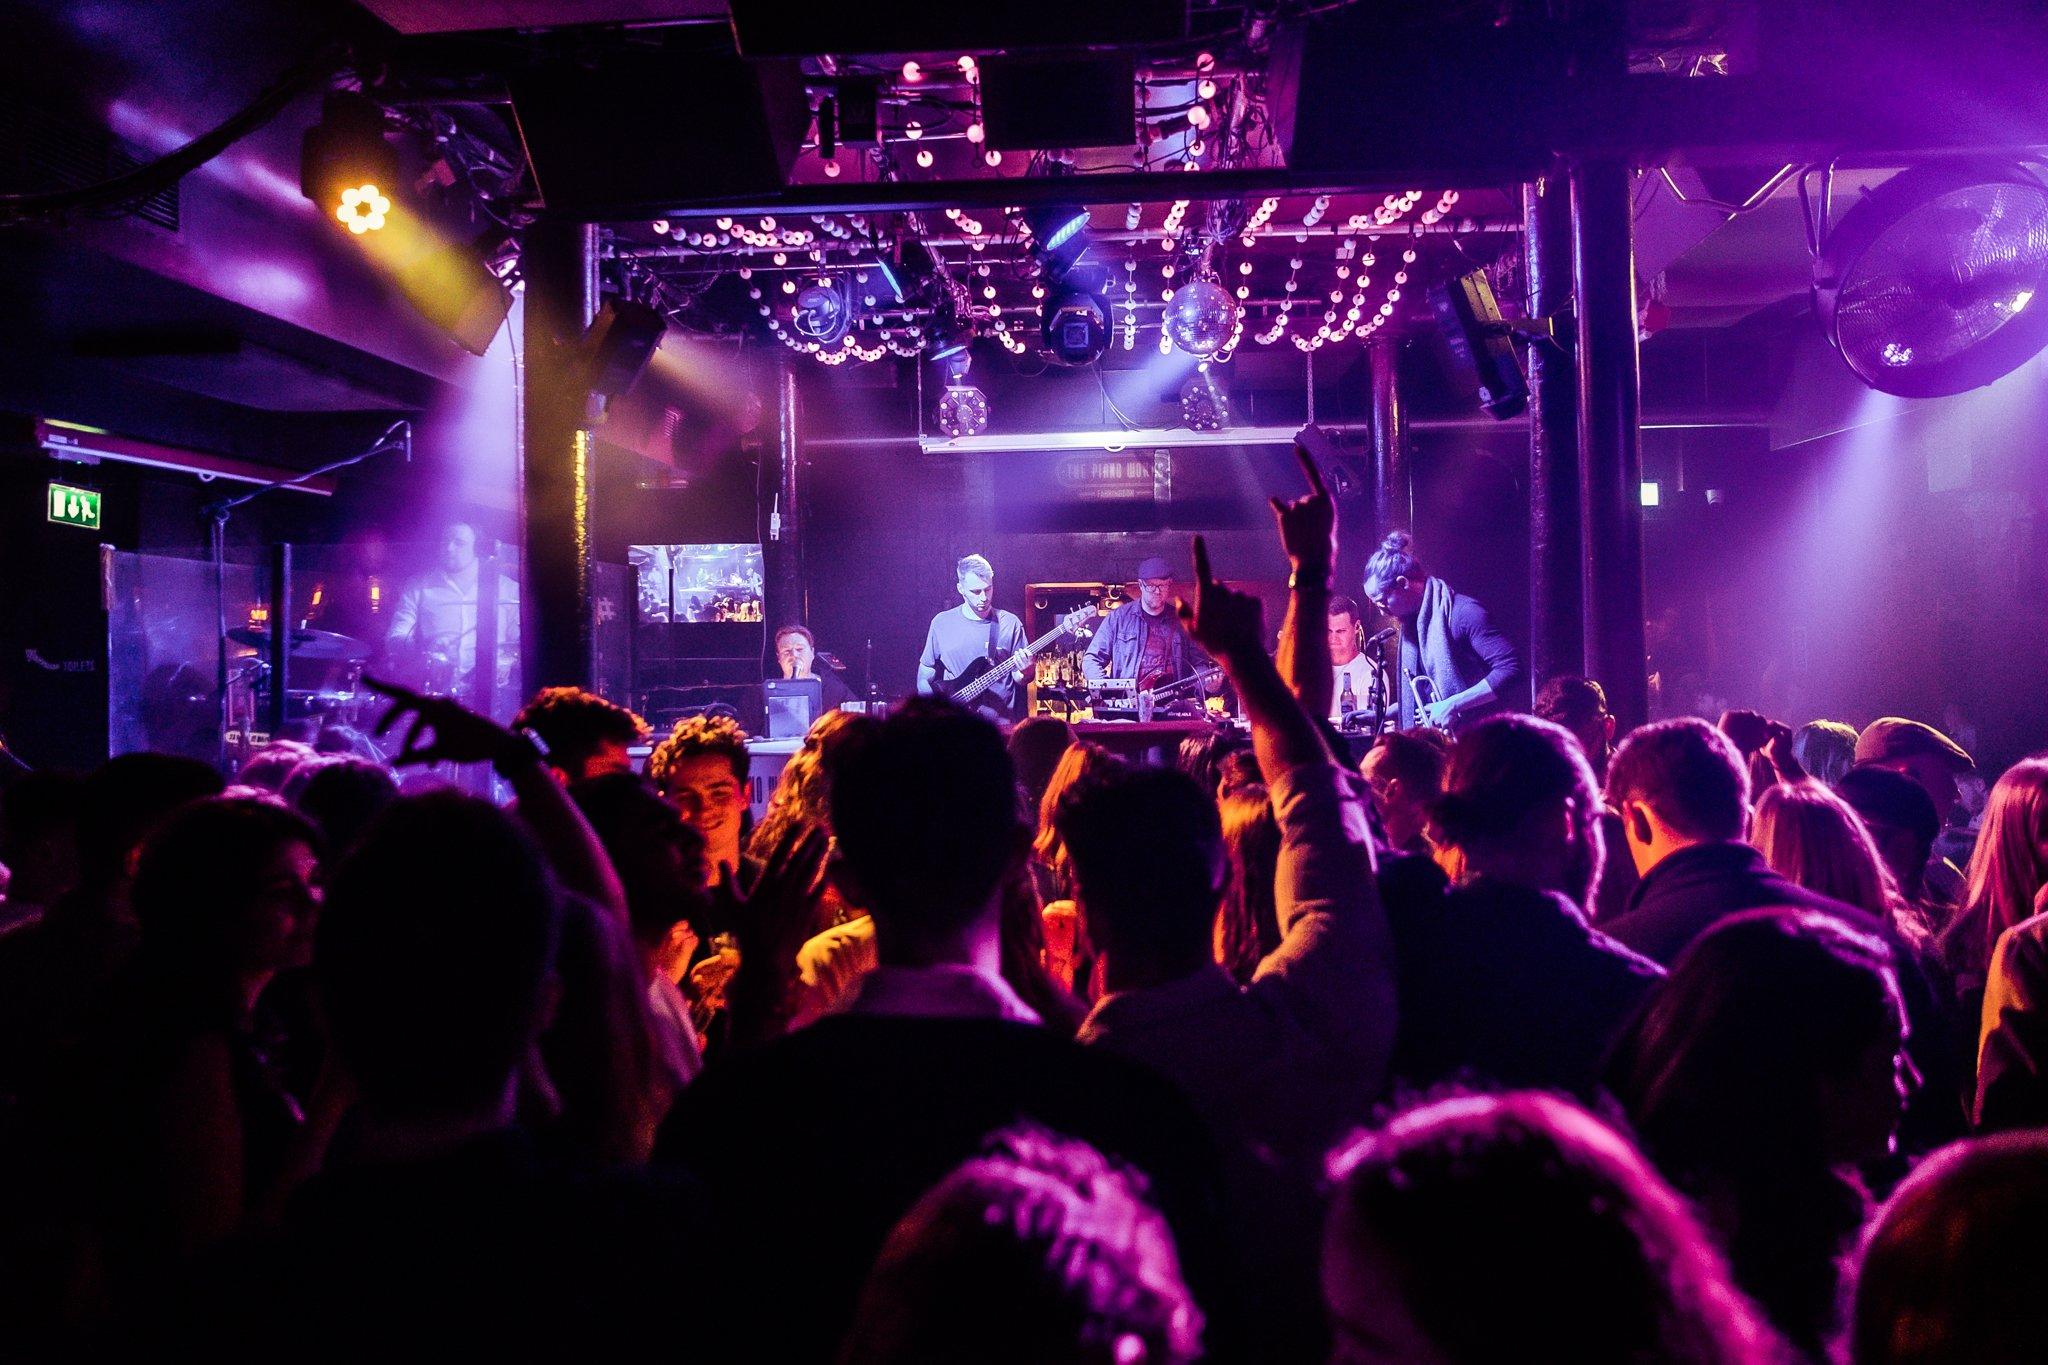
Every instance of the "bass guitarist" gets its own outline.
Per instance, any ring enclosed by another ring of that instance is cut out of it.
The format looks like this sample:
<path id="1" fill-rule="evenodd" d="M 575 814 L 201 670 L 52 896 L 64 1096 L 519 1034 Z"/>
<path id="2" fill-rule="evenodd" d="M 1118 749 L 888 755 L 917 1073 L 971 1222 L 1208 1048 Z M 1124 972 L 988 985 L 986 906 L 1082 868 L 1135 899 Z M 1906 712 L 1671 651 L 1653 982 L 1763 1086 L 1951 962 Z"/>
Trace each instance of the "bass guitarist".
<path id="1" fill-rule="evenodd" d="M 1173 608 L 1173 569 L 1165 559 L 1154 556 L 1143 561 L 1137 569 L 1138 598 L 1114 609 L 1097 629 L 1083 658 L 1083 671 L 1090 684 L 1109 678 L 1134 679 L 1139 690 L 1152 690 L 1186 682 L 1190 700 L 1198 709 L 1203 696 L 1221 687 L 1220 673 L 1215 673 L 1213 661 L 1187 633 Z"/>
<path id="2" fill-rule="evenodd" d="M 957 684 L 983 672 L 993 664 L 1010 659 L 1028 643 L 1023 626 L 1017 615 L 993 607 L 994 570 L 986 558 L 971 553 L 956 564 L 956 586 L 962 605 L 938 613 L 931 622 L 918 667 L 917 690 L 922 696 L 957 691 Z M 1001 722 L 1015 719 L 1023 693 L 1019 678 L 1021 669 L 1013 668 L 974 699 L 973 708 Z"/>

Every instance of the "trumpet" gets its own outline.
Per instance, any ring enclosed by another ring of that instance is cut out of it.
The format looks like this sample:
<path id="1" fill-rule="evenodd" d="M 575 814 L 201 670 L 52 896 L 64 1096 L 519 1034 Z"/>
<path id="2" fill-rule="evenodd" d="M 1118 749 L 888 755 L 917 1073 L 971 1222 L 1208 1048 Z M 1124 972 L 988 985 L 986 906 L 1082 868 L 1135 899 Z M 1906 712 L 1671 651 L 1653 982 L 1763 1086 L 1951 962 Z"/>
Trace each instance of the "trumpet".
<path id="1" fill-rule="evenodd" d="M 1418 724 L 1422 723 L 1422 711 L 1436 699 L 1433 680 L 1426 675 L 1419 674 L 1410 678 L 1410 691 L 1415 704 Z"/>

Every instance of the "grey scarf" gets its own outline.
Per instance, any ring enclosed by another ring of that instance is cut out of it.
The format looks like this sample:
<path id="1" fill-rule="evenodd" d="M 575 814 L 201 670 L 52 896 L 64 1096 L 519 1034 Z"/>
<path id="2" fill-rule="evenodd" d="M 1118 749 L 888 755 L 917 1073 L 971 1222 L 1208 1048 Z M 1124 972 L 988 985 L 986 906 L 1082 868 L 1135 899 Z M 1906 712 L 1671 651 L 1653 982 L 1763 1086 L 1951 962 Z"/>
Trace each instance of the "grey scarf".
<path id="1" fill-rule="evenodd" d="M 1431 575 L 1425 582 L 1422 600 L 1415 619 L 1418 676 L 1428 676 L 1434 687 L 1434 700 L 1442 700 L 1462 691 L 1469 685 L 1462 677 L 1454 656 L 1451 615 L 1454 593 L 1442 579 Z M 1413 709 L 1412 695 L 1403 698 L 1405 712 Z M 1411 723 L 1420 724 L 1423 718 L 1416 712 Z"/>

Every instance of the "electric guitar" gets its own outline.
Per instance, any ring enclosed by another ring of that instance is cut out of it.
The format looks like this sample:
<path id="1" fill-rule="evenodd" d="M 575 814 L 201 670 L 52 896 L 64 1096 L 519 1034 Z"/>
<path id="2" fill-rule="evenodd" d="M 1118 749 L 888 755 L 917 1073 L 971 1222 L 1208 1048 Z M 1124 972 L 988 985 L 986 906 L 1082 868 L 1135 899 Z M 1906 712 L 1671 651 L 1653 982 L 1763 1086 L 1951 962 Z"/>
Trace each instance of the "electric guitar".
<path id="1" fill-rule="evenodd" d="M 934 679 L 933 689 L 936 694 L 947 696 L 960 705 L 971 706 L 990 689 L 1014 678 L 1046 647 L 1096 614 L 1094 604 L 1088 604 L 1067 613 L 1047 633 L 1001 661 L 985 657 L 972 664 L 958 677 Z"/>
<path id="2" fill-rule="evenodd" d="M 1177 693 L 1190 688 L 1206 691 L 1208 685 L 1223 677 L 1223 669 L 1218 665 L 1189 676 L 1148 689 L 1155 704 L 1164 699 L 1172 699 Z"/>
<path id="3" fill-rule="evenodd" d="M 1091 688 L 1101 699 L 1097 704 L 1120 715 L 1133 709 L 1141 710 L 1174 700 L 1180 692 L 1190 689 L 1206 690 L 1209 685 L 1225 676 L 1221 666 L 1214 666 L 1187 677 L 1163 683 L 1151 688 L 1141 687 L 1138 679 L 1103 679 L 1091 684 Z M 1144 707 L 1140 706 L 1140 698 L 1144 699 Z"/>

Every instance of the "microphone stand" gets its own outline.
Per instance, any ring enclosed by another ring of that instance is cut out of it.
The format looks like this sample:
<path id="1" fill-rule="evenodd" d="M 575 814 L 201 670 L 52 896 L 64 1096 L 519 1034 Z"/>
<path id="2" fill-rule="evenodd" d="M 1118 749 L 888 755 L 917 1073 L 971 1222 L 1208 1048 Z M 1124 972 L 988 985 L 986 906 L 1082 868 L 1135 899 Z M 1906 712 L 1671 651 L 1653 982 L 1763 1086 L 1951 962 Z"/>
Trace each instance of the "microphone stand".
<path id="1" fill-rule="evenodd" d="M 1376 736 L 1385 730 L 1385 721 L 1390 702 L 1389 691 L 1389 662 L 1385 651 L 1390 638 L 1382 631 L 1368 640 L 1366 652 L 1373 661 L 1370 706 L 1372 717 L 1372 733 Z"/>
<path id="2" fill-rule="evenodd" d="M 262 484 L 240 495 L 211 502 L 202 509 L 210 518 L 210 545 L 216 600 L 216 667 L 217 713 L 220 735 L 219 765 L 225 773 L 230 770 L 227 739 L 230 722 L 225 543 L 228 522 L 235 509 L 280 489 L 294 487 L 363 462 L 375 456 L 397 450 L 404 452 L 407 463 L 411 463 L 413 430 L 410 421 L 402 419 L 389 426 L 366 450 L 299 474 Z M 272 632 L 287 630 L 287 622 L 274 620 L 269 623 Z"/>

